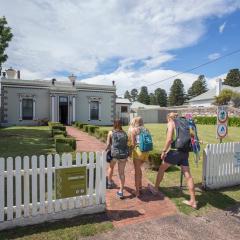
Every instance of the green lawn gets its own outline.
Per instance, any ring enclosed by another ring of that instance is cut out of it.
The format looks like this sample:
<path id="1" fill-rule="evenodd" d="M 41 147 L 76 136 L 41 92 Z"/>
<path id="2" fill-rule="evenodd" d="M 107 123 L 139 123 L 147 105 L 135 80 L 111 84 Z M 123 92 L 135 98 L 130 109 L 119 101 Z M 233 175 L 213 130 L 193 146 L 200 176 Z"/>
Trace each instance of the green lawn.
<path id="1" fill-rule="evenodd" d="M 190 160 L 191 170 L 196 186 L 197 201 L 199 202 L 199 210 L 195 211 L 188 207 L 182 204 L 182 200 L 188 197 L 188 192 L 185 187 L 182 191 L 179 187 L 180 179 L 180 172 L 178 167 L 173 167 L 166 173 L 160 189 L 167 196 L 174 202 L 180 211 L 186 214 L 192 214 L 199 215 L 211 209 L 217 208 L 224 209 L 235 204 L 240 201 L 240 186 L 224 189 L 217 191 L 202 191 L 200 187 L 202 182 L 202 155 L 198 167 L 196 167 L 194 163 L 193 154 L 190 154 Z M 154 144 L 154 148 L 160 151 L 163 147 L 166 135 L 166 124 L 146 124 L 146 126 L 150 131 L 153 137 Z M 205 143 L 201 146 L 203 150 L 207 143 L 217 143 L 220 141 L 216 137 L 216 127 L 209 125 L 198 125 L 198 130 L 199 138 Z M 235 142 L 240 141 L 240 128 L 236 127 L 230 127 L 228 137 L 222 142 Z M 155 171 L 147 170 L 147 177 L 153 182 L 155 182 L 156 175 Z M 109 129 L 110 128 L 102 127 L 105 129 Z M 124 127 L 125 131 L 128 127 Z"/>
<path id="2" fill-rule="evenodd" d="M 29 155 L 29 156 L 34 155 L 39 155 L 43 154 L 44 155 L 48 154 L 55 153 L 55 146 L 48 126 L 28 127 L 17 126 L 15 127 L 0 128 L 0 157 L 11 157 Z"/>
<path id="3" fill-rule="evenodd" d="M 30 226 L 22 228 L 17 228 L 13 230 L 4 231 L 0 233 L 0 239 L 3 240 L 11 239 L 26 240 L 74 240 L 89 236 L 93 236 L 93 235 L 109 231 L 113 229 L 112 223 L 107 220 L 107 216 L 104 214 L 94 214 L 96 215 L 82 216 L 73 218 L 61 221 Z"/>

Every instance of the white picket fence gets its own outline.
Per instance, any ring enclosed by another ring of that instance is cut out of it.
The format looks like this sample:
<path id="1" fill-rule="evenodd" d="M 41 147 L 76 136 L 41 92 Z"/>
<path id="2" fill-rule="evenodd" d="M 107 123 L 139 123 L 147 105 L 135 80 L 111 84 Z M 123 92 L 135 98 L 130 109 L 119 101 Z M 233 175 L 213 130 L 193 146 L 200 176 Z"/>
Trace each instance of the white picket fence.
<path id="1" fill-rule="evenodd" d="M 230 143 L 214 144 L 209 144 L 204 151 L 203 174 L 203 187 L 210 189 L 217 189 L 223 187 L 228 187 L 240 184 L 240 142 L 233 143 L 235 142 L 228 142 Z"/>
<path id="2" fill-rule="evenodd" d="M 76 153 L 76 160 L 73 165 L 72 155 L 68 154 L 58 155 L 38 156 L 27 157 L 29 156 L 15 158 L 9 157 L 6 159 L 0 157 L 0 230 L 17 226 L 21 226 L 64 218 L 68 218 L 83 214 L 90 214 L 105 211 L 106 173 L 105 174 L 106 164 L 106 156 L 105 152 L 89 153 Z M 54 184 L 55 170 L 59 168 L 79 167 L 80 166 L 86 166 L 88 173 L 87 195 L 64 199 L 55 200 L 55 182 Z"/>

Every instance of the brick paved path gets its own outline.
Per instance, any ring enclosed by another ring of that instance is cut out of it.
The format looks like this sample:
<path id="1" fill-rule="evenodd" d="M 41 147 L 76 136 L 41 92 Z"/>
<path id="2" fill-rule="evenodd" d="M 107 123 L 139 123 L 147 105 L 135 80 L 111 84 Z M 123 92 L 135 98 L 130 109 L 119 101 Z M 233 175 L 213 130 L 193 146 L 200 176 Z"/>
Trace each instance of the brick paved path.
<path id="1" fill-rule="evenodd" d="M 108 216 L 113 222 L 114 226 L 119 227 L 126 225 L 143 222 L 161 217 L 162 216 L 167 216 L 172 215 L 177 213 L 177 210 L 174 204 L 166 197 L 162 193 L 158 196 L 152 196 L 145 186 L 149 183 L 145 176 L 143 179 L 143 193 L 139 199 L 134 196 L 134 170 L 133 165 L 131 160 L 127 162 L 125 174 L 126 176 L 125 193 L 124 191 L 125 199 L 121 200 L 116 196 L 119 180 L 118 182 L 117 167 L 114 170 L 114 175 L 113 179 L 116 184 L 116 189 L 107 190 L 106 199 L 107 212 Z M 67 127 L 68 136 L 69 134 L 77 139 L 77 151 L 100 151 L 105 149 L 106 145 L 98 140 L 94 137 L 73 127 Z"/>
<path id="2" fill-rule="evenodd" d="M 106 144 L 100 141 L 94 137 L 89 135 L 85 132 L 83 132 L 73 127 L 66 126 L 68 127 L 66 127 L 68 135 L 72 136 L 72 137 L 76 138 L 77 142 L 77 151 L 82 152 L 89 152 L 93 151 L 93 152 L 97 151 L 101 151 L 105 150 L 106 146 Z"/>

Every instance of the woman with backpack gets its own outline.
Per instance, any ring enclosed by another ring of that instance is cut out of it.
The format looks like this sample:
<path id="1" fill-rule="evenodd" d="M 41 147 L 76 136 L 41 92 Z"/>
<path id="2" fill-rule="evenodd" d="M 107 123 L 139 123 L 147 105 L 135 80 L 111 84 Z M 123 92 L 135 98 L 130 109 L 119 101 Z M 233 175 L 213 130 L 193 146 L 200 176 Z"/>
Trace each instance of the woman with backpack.
<path id="1" fill-rule="evenodd" d="M 152 150 L 152 141 L 151 136 L 149 133 L 144 127 L 143 119 L 140 117 L 136 117 L 134 123 L 134 125 L 131 131 L 131 140 L 133 148 L 132 155 L 135 171 L 135 178 L 136 196 L 139 197 L 142 189 L 142 171 L 141 166 L 142 168 L 143 163 L 147 161 L 149 156 L 149 151 Z M 147 139 L 151 140 L 149 142 L 150 144 L 148 148 L 142 149 L 142 136 L 141 138 L 142 133 L 148 133 L 145 135 Z"/>
<path id="2" fill-rule="evenodd" d="M 112 179 L 114 167 L 117 162 L 118 164 L 118 169 L 120 184 L 120 188 L 118 192 L 117 190 L 117 195 L 120 199 L 124 199 L 123 193 L 125 181 L 125 169 L 126 163 L 128 156 L 128 139 L 127 134 L 123 131 L 120 120 L 116 120 L 114 121 L 113 130 L 109 131 L 107 139 L 107 150 L 111 152 L 110 154 L 111 154 L 112 159 L 109 164 L 108 173 L 108 185 L 110 189 L 113 185 L 113 181 Z"/>

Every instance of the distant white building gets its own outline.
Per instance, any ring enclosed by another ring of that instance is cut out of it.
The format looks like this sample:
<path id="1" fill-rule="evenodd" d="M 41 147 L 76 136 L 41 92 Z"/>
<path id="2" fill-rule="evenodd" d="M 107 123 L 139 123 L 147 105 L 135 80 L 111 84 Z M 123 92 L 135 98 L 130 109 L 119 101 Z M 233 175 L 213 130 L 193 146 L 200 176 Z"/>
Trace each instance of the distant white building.
<path id="1" fill-rule="evenodd" d="M 217 79 L 216 82 L 216 87 L 212 89 L 211 89 L 204 93 L 196 97 L 189 100 L 189 105 L 190 105 L 194 107 L 208 107 L 212 105 L 215 99 L 215 96 L 218 96 L 221 92 L 222 90 L 227 89 L 238 92 L 240 92 L 240 87 L 232 87 L 227 85 L 223 85 L 222 83 L 222 79 Z"/>
<path id="2" fill-rule="evenodd" d="M 128 124 L 130 120 L 130 111 L 131 101 L 130 103 L 129 99 L 123 98 L 116 98 L 116 118 L 121 120 L 123 125 L 128 125 Z"/>

